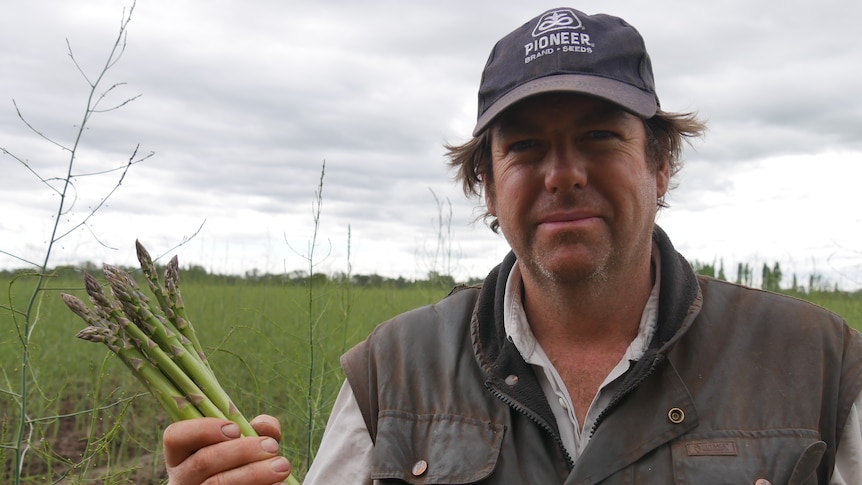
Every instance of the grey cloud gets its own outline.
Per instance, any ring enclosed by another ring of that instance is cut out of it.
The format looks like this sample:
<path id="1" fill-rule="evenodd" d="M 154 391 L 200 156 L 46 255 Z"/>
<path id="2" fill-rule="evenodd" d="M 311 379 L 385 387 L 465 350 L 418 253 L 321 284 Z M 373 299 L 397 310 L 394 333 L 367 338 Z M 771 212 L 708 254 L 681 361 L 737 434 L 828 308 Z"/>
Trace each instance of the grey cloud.
<path id="1" fill-rule="evenodd" d="M 465 139 L 471 126 L 480 71 L 493 42 L 540 11 L 558 4 L 513 2 L 350 2 L 214 1 L 205 3 L 150 0 L 138 3 L 130 28 L 127 51 L 108 81 L 126 83 L 110 99 L 116 101 L 142 93 L 142 97 L 118 111 L 96 116 L 86 136 L 81 169 L 120 166 L 139 143 L 141 153 L 156 152 L 154 157 L 135 167 L 105 213 L 192 220 L 236 215 L 243 208 L 272 219 L 275 227 L 290 214 L 308 215 L 324 159 L 327 165 L 324 187 L 324 216 L 336 227 L 353 226 L 355 233 L 382 239 L 395 232 L 408 239 L 433 237 L 436 209 L 429 188 L 452 201 L 465 259 L 482 256 L 487 228 L 466 229 L 477 202 L 463 199 L 444 163 L 442 141 Z M 685 153 L 688 163 L 670 200 L 676 210 L 707 210 L 713 197 L 733 190 L 734 177 L 751 163 L 777 155 L 862 150 L 862 111 L 860 49 L 855 23 L 862 14 L 862 5 L 826 0 L 815 9 L 799 1 L 698 3 L 670 0 L 660 8 L 642 2 L 584 5 L 584 11 L 608 10 L 631 21 L 645 35 L 654 63 L 663 106 L 676 111 L 697 110 L 711 122 L 707 138 Z M 98 66 L 116 32 L 121 6 L 100 3 L 48 0 L 50 8 L 10 2 L 0 5 L 0 42 L 19 47 L 0 52 L 0 62 L 16 75 L 0 78 L 0 144 L 28 157 L 42 173 L 62 173 L 64 158 L 22 128 L 10 106 L 13 96 L 36 125 L 67 143 L 80 119 L 83 83 L 66 56 L 64 40 L 67 36 L 87 69 Z M 0 157 L 4 177 L 15 180 L 0 195 L 3 208 L 15 208 L 27 190 L 40 193 L 38 207 L 50 208 L 52 200 L 33 178 L 6 157 Z M 100 185 L 84 194 L 80 209 L 95 204 L 106 189 Z M 254 241 L 253 228 L 238 230 L 238 237 Z"/>

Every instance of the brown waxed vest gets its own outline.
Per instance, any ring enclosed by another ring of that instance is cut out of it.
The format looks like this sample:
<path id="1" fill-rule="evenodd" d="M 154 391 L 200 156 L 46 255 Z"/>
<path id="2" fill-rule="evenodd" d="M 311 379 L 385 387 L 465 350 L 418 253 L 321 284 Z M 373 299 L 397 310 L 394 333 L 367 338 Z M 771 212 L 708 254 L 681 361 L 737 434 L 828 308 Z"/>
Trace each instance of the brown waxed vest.
<path id="1" fill-rule="evenodd" d="M 372 478 L 382 484 L 663 484 L 762 483 L 803 485 L 827 483 L 834 467 L 836 447 L 851 407 L 862 388 L 862 336 L 836 315 L 802 301 L 707 278 L 697 277 L 658 227 L 654 235 L 661 251 L 662 279 L 657 332 L 645 356 L 623 376 L 624 386 L 600 417 L 584 452 L 575 463 L 562 447 L 554 417 L 534 374 L 502 331 L 502 299 L 507 276 L 515 260 L 512 254 L 488 276 L 482 288 L 461 288 L 438 303 L 403 314 L 383 324 L 341 359 L 374 444 Z"/>

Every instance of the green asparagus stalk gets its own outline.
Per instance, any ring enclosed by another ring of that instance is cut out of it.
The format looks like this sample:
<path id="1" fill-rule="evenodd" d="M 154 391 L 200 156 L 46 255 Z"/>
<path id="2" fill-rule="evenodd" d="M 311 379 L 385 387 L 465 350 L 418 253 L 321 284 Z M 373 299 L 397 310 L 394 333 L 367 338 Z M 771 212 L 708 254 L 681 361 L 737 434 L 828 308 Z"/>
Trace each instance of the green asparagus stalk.
<path id="1" fill-rule="evenodd" d="M 139 349 L 121 337 L 107 325 L 98 322 L 97 318 L 85 305 L 83 301 L 72 295 L 62 294 L 62 297 L 69 308 L 87 322 L 88 326 L 78 333 L 77 337 L 88 341 L 105 343 L 111 351 L 115 353 L 160 403 L 174 421 L 196 418 L 204 416 L 198 409 Z"/>
<path id="2" fill-rule="evenodd" d="M 136 254 L 149 287 L 156 298 L 165 316 L 188 341 L 184 343 L 188 350 L 195 353 L 211 372 L 208 360 L 188 319 L 185 314 L 184 305 L 180 296 L 178 287 L 179 281 L 178 260 L 176 256 L 173 257 L 165 270 L 165 286 L 160 282 L 155 265 L 149 253 L 140 241 L 136 240 Z"/>
<path id="3" fill-rule="evenodd" d="M 85 285 L 95 308 L 121 329 L 128 342 L 132 343 L 156 365 L 162 374 L 172 381 L 199 410 L 202 415 L 212 417 L 226 418 L 225 413 L 218 408 L 187 372 L 176 363 L 163 349 L 138 327 L 131 322 L 124 314 L 118 305 L 112 303 L 94 277 L 85 272 Z"/>
<path id="4" fill-rule="evenodd" d="M 171 310 L 168 304 L 164 289 L 160 283 L 155 265 L 149 253 L 140 242 L 136 239 L 136 255 L 142 269 L 142 272 L 146 279 L 150 289 L 167 317 L 172 319 Z"/>
<path id="5" fill-rule="evenodd" d="M 189 319 L 179 289 L 179 264 L 175 256 L 165 268 L 164 285 L 159 280 L 152 258 L 140 242 L 136 241 L 137 255 L 149 287 L 158 305 L 151 306 L 150 301 L 130 275 L 119 268 L 105 264 L 103 270 L 111 290 L 109 295 L 92 275 L 85 273 L 84 278 L 92 309 L 76 296 L 61 294 L 67 306 L 88 325 L 76 335 L 82 339 L 106 344 L 135 375 L 175 421 L 207 416 L 231 420 L 238 424 L 246 437 L 258 435 L 234 404 L 216 379 Z M 290 477 L 285 482 L 289 485 L 301 485 L 297 479 Z"/>
<path id="6" fill-rule="evenodd" d="M 123 311 L 138 328 L 143 330 L 158 346 L 169 357 L 198 385 L 211 403 L 215 405 L 222 414 L 239 425 L 244 435 L 254 435 L 254 429 L 234 404 L 210 371 L 194 353 L 189 352 L 181 339 L 181 335 L 168 320 L 155 315 L 147 304 L 148 300 L 128 273 L 108 264 L 104 265 L 105 274 L 113 293 L 122 306 Z"/>
<path id="7" fill-rule="evenodd" d="M 176 255 L 171 258 L 165 270 L 165 284 L 169 303 L 175 316 L 175 325 L 181 333 L 191 340 L 194 347 L 204 362 L 208 364 L 207 360 L 192 324 L 185 311 L 185 306 L 179 288 L 180 280 L 179 265 L 177 256 Z"/>

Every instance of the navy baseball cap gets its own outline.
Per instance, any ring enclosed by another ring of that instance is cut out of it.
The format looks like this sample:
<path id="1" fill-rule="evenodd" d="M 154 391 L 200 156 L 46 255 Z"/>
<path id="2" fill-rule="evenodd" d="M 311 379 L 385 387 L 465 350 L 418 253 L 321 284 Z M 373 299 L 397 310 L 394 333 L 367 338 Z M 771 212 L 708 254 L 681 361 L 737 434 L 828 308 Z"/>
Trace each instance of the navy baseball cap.
<path id="1" fill-rule="evenodd" d="M 478 136 L 498 114 L 515 103 L 533 95 L 554 92 L 570 92 L 594 96 L 612 102 L 645 119 L 653 117 L 659 108 L 650 59 L 641 36 L 637 30 L 622 19 L 604 14 L 591 15 L 569 8 L 558 8 L 549 10 L 526 23 L 497 42 L 490 55 L 483 71 L 478 98 L 478 119 L 472 135 Z"/>

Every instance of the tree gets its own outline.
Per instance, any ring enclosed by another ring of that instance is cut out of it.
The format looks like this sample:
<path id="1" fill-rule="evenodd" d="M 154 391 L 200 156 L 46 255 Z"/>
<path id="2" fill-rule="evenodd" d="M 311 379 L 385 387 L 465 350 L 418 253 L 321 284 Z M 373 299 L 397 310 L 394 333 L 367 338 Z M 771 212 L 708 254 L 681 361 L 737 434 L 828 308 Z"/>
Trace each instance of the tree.
<path id="1" fill-rule="evenodd" d="M 763 263 L 762 274 L 761 288 L 765 290 L 774 291 L 779 291 L 782 277 L 782 272 L 779 264 L 777 261 L 771 269 L 767 263 Z"/>
<path id="2" fill-rule="evenodd" d="M 705 263 L 695 260 L 692 266 L 694 273 L 698 274 L 711 277 L 715 277 L 715 269 L 714 265 Z"/>
<path id="3" fill-rule="evenodd" d="M 752 275 L 752 271 L 748 263 L 738 263 L 737 272 L 737 276 L 735 282 L 737 284 L 748 286 L 752 285 L 753 276 Z"/>

